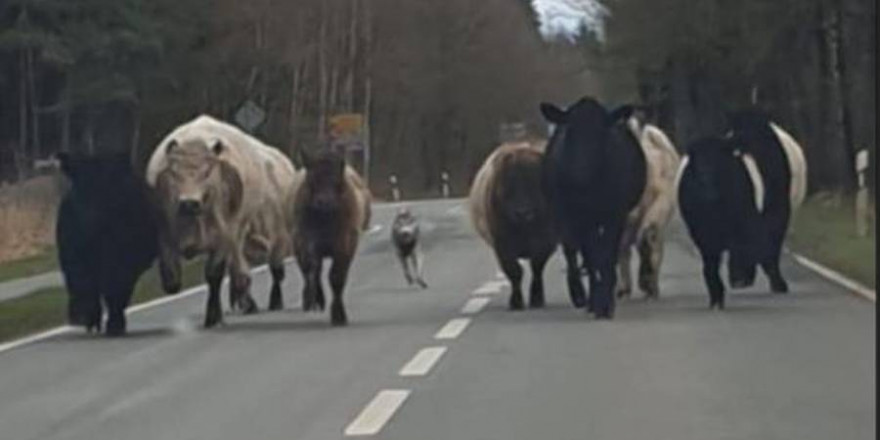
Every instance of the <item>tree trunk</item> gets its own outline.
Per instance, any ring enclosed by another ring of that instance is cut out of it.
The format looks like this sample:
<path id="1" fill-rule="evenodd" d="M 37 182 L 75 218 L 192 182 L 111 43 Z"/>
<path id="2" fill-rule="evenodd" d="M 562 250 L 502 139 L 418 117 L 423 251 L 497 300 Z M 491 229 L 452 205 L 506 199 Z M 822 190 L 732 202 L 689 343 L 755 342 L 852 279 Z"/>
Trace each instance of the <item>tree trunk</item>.
<path id="1" fill-rule="evenodd" d="M 327 83 L 326 48 L 327 7 L 325 1 L 321 1 L 321 12 L 319 32 L 318 61 L 318 72 L 319 76 L 317 134 L 319 142 L 323 142 L 325 138 L 327 110 L 327 98 L 326 100 Z"/>
<path id="2" fill-rule="evenodd" d="M 39 117 L 38 110 L 38 96 L 36 84 L 36 77 L 34 63 L 34 50 L 27 50 L 27 69 L 28 73 L 27 77 L 31 119 L 31 123 L 33 132 L 32 136 L 31 159 L 39 159 L 41 154 Z"/>
<path id="3" fill-rule="evenodd" d="M 821 23 L 823 70 L 823 86 L 825 99 L 824 106 L 825 145 L 830 173 L 828 183 L 835 189 L 852 189 L 850 177 L 854 171 L 850 165 L 852 159 L 847 157 L 850 148 L 847 144 L 846 131 L 846 117 L 844 109 L 844 98 L 842 94 L 839 52 L 840 39 L 839 28 L 839 14 L 833 4 L 821 3 L 820 11 L 821 17 Z"/>
<path id="4" fill-rule="evenodd" d="M 28 125 L 27 72 L 26 50 L 22 48 L 19 59 L 19 140 L 17 148 L 14 154 L 16 168 L 19 180 L 25 179 L 25 164 L 27 160 Z"/>
<path id="5" fill-rule="evenodd" d="M 70 152 L 70 142 L 71 120 L 71 110 L 69 105 L 66 101 L 61 110 L 62 114 L 61 139 L 60 151 L 66 152 Z"/>

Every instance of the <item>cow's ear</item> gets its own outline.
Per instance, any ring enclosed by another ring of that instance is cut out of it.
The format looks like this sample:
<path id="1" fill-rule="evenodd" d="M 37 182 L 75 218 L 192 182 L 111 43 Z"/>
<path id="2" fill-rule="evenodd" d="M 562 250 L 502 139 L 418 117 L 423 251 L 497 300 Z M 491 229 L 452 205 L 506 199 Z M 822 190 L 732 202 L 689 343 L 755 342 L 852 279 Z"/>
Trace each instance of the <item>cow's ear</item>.
<path id="1" fill-rule="evenodd" d="M 69 153 L 65 152 L 58 152 L 55 157 L 58 161 L 61 170 L 67 177 L 72 179 L 76 173 L 76 166 L 75 161 Z"/>
<path id="2" fill-rule="evenodd" d="M 221 140 L 217 139 L 215 140 L 214 140 L 211 146 L 211 150 L 214 154 L 218 156 L 222 154 L 226 149 L 227 147 Z"/>
<path id="3" fill-rule="evenodd" d="M 178 144 L 177 140 L 173 139 L 166 145 L 165 150 L 165 154 L 169 154 L 174 150 L 178 148 Z"/>
<path id="4" fill-rule="evenodd" d="M 541 112 L 543 116 L 547 121 L 558 125 L 565 124 L 567 120 L 567 112 L 559 108 L 552 104 L 548 103 L 541 103 L 539 107 Z"/>
<path id="5" fill-rule="evenodd" d="M 624 105 L 617 108 L 609 113 L 609 125 L 613 125 L 619 121 L 625 121 L 629 119 L 635 112 L 635 108 L 631 105 Z"/>

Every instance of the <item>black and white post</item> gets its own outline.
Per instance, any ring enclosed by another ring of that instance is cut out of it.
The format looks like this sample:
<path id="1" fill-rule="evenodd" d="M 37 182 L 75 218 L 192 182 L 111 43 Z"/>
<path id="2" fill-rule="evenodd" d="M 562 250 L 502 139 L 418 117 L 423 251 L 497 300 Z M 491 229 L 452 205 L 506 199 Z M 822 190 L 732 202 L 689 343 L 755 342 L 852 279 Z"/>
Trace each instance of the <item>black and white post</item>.
<path id="1" fill-rule="evenodd" d="M 856 155 L 856 169 L 858 180 L 858 186 L 856 196 L 856 204 L 855 208 L 856 222 L 856 231 L 858 236 L 863 237 L 867 236 L 868 232 L 868 193 L 865 176 L 869 164 L 868 149 L 860 149 Z"/>
<path id="2" fill-rule="evenodd" d="M 449 181 L 449 176 L 448 172 L 444 171 L 441 174 L 441 189 L 443 198 L 449 198 L 450 194 Z"/>
<path id="3" fill-rule="evenodd" d="M 391 191 L 391 197 L 394 202 L 400 201 L 400 191 L 396 174 L 391 174 L 389 178 L 389 182 Z"/>

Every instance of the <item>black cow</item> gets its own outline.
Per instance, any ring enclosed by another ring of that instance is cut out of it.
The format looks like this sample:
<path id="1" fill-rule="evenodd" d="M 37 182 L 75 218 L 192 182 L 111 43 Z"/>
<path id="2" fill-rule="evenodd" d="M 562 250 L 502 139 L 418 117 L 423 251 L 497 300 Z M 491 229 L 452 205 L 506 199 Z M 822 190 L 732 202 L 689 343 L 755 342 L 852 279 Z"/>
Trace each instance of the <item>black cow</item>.
<path id="1" fill-rule="evenodd" d="M 112 336 L 123 335 L 126 330 L 125 309 L 128 305 L 137 280 L 152 264 L 157 254 L 157 229 L 146 186 L 133 171 L 127 154 L 116 154 L 92 156 L 62 154 L 58 155 L 62 170 L 71 182 L 70 190 L 63 196 L 58 215 L 56 232 L 59 260 L 69 294 L 68 319 L 72 325 L 85 326 L 88 331 L 101 331 L 103 306 L 108 310 L 106 334 Z"/>
<path id="2" fill-rule="evenodd" d="M 754 261 L 755 240 L 760 236 L 760 183 L 750 177 L 747 160 L 751 160 L 728 138 L 709 137 L 700 139 L 690 144 L 679 175 L 678 192 L 679 206 L 683 219 L 692 239 L 700 251 L 703 262 L 703 275 L 710 297 L 710 307 L 724 308 L 724 285 L 719 274 L 721 254 L 728 251 L 731 255 L 729 268 L 734 272 L 742 273 L 750 260 Z"/>
<path id="3" fill-rule="evenodd" d="M 555 125 L 543 162 L 543 186 L 549 199 L 562 240 L 567 266 L 567 280 L 570 297 L 576 308 L 585 306 L 599 318 L 612 318 L 614 311 L 615 266 L 618 259 L 619 246 L 627 215 L 639 201 L 646 184 L 646 161 L 638 141 L 624 123 L 634 110 L 629 105 L 610 112 L 593 98 L 586 97 L 564 110 L 543 102 L 540 107 L 544 118 Z M 581 280 L 577 257 L 579 252 L 589 275 L 590 293 L 588 302 Z"/>
<path id="4" fill-rule="evenodd" d="M 731 288 L 741 288 L 753 285 L 756 274 L 756 265 L 760 265 L 769 279 L 771 290 L 777 293 L 787 293 L 788 286 L 781 273 L 779 263 L 782 246 L 792 212 L 801 202 L 805 193 L 806 165 L 800 147 L 789 134 L 773 123 L 765 114 L 753 108 L 732 114 L 729 119 L 730 129 L 723 138 L 704 138 L 688 146 L 688 154 L 679 177 L 679 206 L 690 234 L 702 254 L 704 266 L 703 271 L 710 297 L 710 307 L 724 308 L 724 286 L 718 273 L 721 255 L 725 251 L 729 252 L 728 265 L 729 280 Z"/>

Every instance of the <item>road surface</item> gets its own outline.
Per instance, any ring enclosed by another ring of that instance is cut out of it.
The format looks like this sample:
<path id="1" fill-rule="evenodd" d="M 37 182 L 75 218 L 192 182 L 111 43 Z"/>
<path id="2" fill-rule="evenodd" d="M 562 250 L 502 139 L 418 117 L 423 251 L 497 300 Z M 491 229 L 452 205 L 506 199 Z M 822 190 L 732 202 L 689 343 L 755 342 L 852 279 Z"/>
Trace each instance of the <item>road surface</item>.
<path id="1" fill-rule="evenodd" d="M 548 308 L 515 312 L 506 311 L 507 289 L 497 282 L 496 266 L 488 249 L 474 237 L 460 199 L 413 204 L 425 224 L 427 291 L 406 288 L 387 235 L 394 207 L 377 205 L 373 230 L 365 238 L 351 275 L 347 299 L 350 327 L 330 328 L 327 314 L 305 314 L 298 309 L 300 276 L 292 264 L 285 285 L 286 310 L 252 316 L 228 316 L 225 327 L 207 331 L 200 328 L 205 293 L 197 293 L 134 313 L 130 318 L 131 337 L 106 340 L 72 332 L 0 353 L 0 438 L 13 440 L 238 439 L 342 439 L 354 434 L 399 440 L 670 439 L 873 439 L 875 435 L 875 309 L 873 304 L 846 292 L 787 260 L 784 266 L 793 294 L 768 295 L 763 277 L 754 290 L 733 293 L 724 312 L 709 311 L 697 260 L 680 226 L 672 230 L 662 277 L 660 302 L 623 301 L 613 322 L 596 322 L 569 306 L 558 254 L 547 269 Z M 264 271 L 253 280 L 259 303 L 265 309 L 268 277 Z"/>

